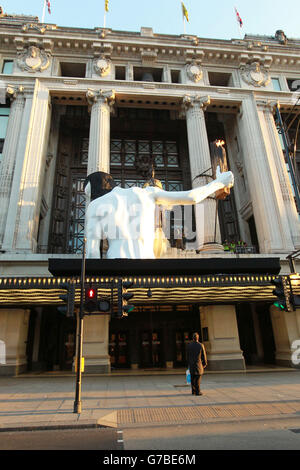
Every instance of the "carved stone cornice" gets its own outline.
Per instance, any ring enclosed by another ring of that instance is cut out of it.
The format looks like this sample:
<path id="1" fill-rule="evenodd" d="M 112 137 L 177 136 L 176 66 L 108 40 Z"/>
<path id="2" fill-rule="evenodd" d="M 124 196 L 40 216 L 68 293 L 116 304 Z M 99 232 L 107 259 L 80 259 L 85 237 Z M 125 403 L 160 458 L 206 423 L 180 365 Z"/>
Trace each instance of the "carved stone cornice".
<path id="1" fill-rule="evenodd" d="M 24 23 L 22 27 L 22 31 L 27 32 L 31 30 L 35 30 L 39 32 L 40 34 L 44 34 L 47 31 L 52 31 L 57 29 L 57 26 L 55 25 L 50 25 L 46 24 L 40 25 L 42 24 L 28 23 Z"/>
<path id="2" fill-rule="evenodd" d="M 193 96 L 189 95 L 185 95 L 183 98 L 182 103 L 182 107 L 184 111 L 186 111 L 192 108 L 196 108 L 197 107 L 203 110 L 204 111 L 206 110 L 207 106 L 209 106 L 211 101 L 210 96 L 203 96 L 195 95 Z"/>
<path id="3" fill-rule="evenodd" d="M 86 97 L 89 105 L 92 106 L 97 103 L 103 104 L 107 104 L 108 106 L 112 108 L 114 104 L 115 100 L 115 91 L 113 90 L 98 90 L 88 89 L 87 94 L 86 92 Z"/>

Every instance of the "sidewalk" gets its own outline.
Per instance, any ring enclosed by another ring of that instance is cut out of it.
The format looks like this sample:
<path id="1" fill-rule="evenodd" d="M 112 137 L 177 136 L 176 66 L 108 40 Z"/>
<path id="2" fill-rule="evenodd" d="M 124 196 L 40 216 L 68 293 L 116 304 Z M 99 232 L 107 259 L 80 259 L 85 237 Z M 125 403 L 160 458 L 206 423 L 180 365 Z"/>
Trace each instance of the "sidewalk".
<path id="1" fill-rule="evenodd" d="M 193 396 L 185 381 L 185 370 L 176 373 L 162 374 L 153 372 L 146 375 L 140 374 L 82 375 L 82 411 L 80 415 L 73 413 L 75 390 L 75 375 L 26 375 L 15 377 L 0 377 L 0 431 L 69 428 L 107 426 L 124 428 L 129 427 L 156 424 L 167 424 L 202 423 L 256 419 L 287 418 L 299 419 L 300 427 L 300 371 L 292 369 L 270 371 L 239 373 L 205 373 L 202 383 L 203 396 Z"/>

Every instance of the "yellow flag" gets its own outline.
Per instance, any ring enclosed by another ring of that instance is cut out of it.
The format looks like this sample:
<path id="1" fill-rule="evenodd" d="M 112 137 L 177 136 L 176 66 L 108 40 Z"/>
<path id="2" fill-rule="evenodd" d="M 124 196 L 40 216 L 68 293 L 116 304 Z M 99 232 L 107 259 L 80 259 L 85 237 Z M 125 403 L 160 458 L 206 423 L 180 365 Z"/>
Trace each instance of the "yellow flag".
<path id="1" fill-rule="evenodd" d="M 181 2 L 182 7 L 182 11 L 183 15 L 186 19 L 188 21 L 189 21 L 188 12 L 183 2 Z"/>
<path id="2" fill-rule="evenodd" d="M 109 0 L 105 0 L 105 11 L 108 12 L 109 10 Z"/>

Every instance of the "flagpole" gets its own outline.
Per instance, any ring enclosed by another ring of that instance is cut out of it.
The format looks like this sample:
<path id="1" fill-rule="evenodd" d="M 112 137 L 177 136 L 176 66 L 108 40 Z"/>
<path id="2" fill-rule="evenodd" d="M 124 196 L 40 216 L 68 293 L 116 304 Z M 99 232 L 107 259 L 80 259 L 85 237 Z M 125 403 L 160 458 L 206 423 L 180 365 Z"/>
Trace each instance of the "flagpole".
<path id="1" fill-rule="evenodd" d="M 44 0 L 44 3 L 42 17 L 42 23 L 44 23 L 45 17 L 45 12 L 46 4 L 46 0 Z"/>

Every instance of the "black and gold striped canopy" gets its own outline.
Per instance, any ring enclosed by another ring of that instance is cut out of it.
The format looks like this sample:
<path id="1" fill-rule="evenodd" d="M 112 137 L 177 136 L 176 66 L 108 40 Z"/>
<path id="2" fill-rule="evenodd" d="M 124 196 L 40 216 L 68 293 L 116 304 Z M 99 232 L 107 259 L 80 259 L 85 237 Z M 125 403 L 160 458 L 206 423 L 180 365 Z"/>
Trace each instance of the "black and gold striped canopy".
<path id="1" fill-rule="evenodd" d="M 145 276 L 127 277 L 122 279 L 134 282 L 129 292 L 134 292 L 134 301 L 135 305 L 152 304 L 182 304 L 193 303 L 206 304 L 243 302 L 274 301 L 275 297 L 272 292 L 274 288 L 270 281 L 276 276 L 272 275 L 205 275 L 203 276 Z M 61 284 L 72 281 L 75 286 L 75 304 L 80 304 L 80 278 L 54 277 L 42 277 L 20 278 L 0 278 L 0 306 L 37 306 L 48 305 L 59 306 L 64 302 L 58 297 L 66 291 L 62 289 Z M 117 301 L 117 277 L 94 277 L 88 276 L 86 280 L 87 284 L 96 286 L 98 290 L 98 297 L 106 298 L 111 296 L 111 287 L 114 300 Z M 300 286 L 294 289 L 295 294 L 300 294 Z M 147 296 L 150 288 L 151 297 Z"/>

